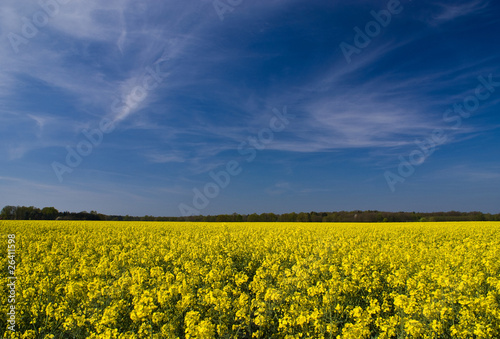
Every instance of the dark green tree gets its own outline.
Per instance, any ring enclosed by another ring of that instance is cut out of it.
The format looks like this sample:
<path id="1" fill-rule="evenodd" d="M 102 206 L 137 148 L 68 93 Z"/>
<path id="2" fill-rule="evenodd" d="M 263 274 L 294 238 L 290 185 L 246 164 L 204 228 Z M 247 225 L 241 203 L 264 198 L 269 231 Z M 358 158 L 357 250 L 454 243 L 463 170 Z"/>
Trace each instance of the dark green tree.
<path id="1" fill-rule="evenodd" d="M 59 213 L 59 212 L 56 208 L 52 207 L 44 207 L 41 211 L 42 215 L 45 220 L 54 220 L 58 217 Z"/>
<path id="2" fill-rule="evenodd" d="M 0 213 L 0 218 L 3 219 L 8 220 L 15 219 L 17 207 L 13 206 L 5 206 Z"/>

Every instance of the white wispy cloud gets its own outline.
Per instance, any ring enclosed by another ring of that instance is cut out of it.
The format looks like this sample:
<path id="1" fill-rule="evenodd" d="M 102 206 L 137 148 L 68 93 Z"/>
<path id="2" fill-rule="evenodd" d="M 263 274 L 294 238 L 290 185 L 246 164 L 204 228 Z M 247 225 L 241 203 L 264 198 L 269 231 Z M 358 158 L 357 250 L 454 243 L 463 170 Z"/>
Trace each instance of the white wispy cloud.
<path id="1" fill-rule="evenodd" d="M 186 161 L 187 160 L 183 157 L 179 155 L 173 154 L 167 154 L 157 153 L 149 152 L 151 153 L 145 154 L 145 155 L 148 160 L 153 163 L 167 163 L 176 162 L 181 163 Z"/>
<path id="2" fill-rule="evenodd" d="M 13 49 L 9 41 L 9 34 L 15 34 L 23 39 L 22 27 L 24 18 L 32 19 L 33 14 L 42 10 L 35 2 L 6 0 L 2 5 L 0 12 L 0 36 L 2 43 L 0 47 L 0 57 L 6 70 L 0 74 L 0 102 L 9 116 L 10 124 L 22 123 L 28 118 L 36 121 L 39 128 L 38 137 L 42 129 L 57 129 L 64 132 L 49 135 L 51 142 L 21 137 L 16 141 L 19 145 L 9 150 L 10 158 L 19 159 L 30 150 L 45 146 L 54 146 L 57 136 L 61 137 L 69 131 L 74 131 L 75 135 L 85 126 L 96 125 L 102 117 L 112 114 L 112 104 L 116 97 L 126 97 L 139 80 L 145 66 L 154 60 L 154 56 L 162 42 L 156 39 L 161 34 L 158 30 L 151 31 L 143 25 L 130 24 L 136 5 L 130 1 L 74 1 L 60 6 L 44 27 L 40 27 L 36 36 L 30 38 L 18 46 L 18 53 Z M 51 99 L 53 103 L 66 100 L 71 101 L 74 108 L 70 114 L 56 117 L 54 112 L 43 112 L 44 107 L 31 111 L 21 106 L 24 100 L 22 95 L 34 82 L 55 92 Z M 134 35 L 130 45 L 144 44 L 148 48 L 140 49 L 141 53 L 132 53 L 126 49 L 129 34 Z M 93 56 L 98 45 L 104 46 L 99 59 Z M 115 64 L 115 76 L 104 70 Z M 175 45 L 172 53 L 179 53 Z M 61 146 L 69 142 L 61 140 Z M 142 105 L 134 108 L 141 109 Z"/>
<path id="3" fill-rule="evenodd" d="M 434 174 L 437 179 L 441 179 L 453 177 L 457 180 L 464 182 L 475 182 L 479 183 L 484 182 L 488 182 L 492 183 L 500 181 L 500 170 L 499 166 L 493 163 L 484 163 L 486 164 L 477 165 L 465 164 L 453 165 L 445 169 L 439 170 Z"/>
<path id="4" fill-rule="evenodd" d="M 267 188 L 266 191 L 269 195 L 281 195 L 286 193 L 292 191 L 292 188 L 290 183 L 288 182 L 281 181 L 276 183 L 272 186 Z"/>
<path id="5" fill-rule="evenodd" d="M 476 14 L 481 11 L 487 8 L 489 4 L 489 1 L 481 0 L 472 1 L 459 3 L 448 4 L 450 3 L 434 3 L 439 7 L 440 11 L 439 14 L 435 14 L 432 18 L 431 23 L 435 24 L 439 24 L 457 19 L 457 18 Z"/>

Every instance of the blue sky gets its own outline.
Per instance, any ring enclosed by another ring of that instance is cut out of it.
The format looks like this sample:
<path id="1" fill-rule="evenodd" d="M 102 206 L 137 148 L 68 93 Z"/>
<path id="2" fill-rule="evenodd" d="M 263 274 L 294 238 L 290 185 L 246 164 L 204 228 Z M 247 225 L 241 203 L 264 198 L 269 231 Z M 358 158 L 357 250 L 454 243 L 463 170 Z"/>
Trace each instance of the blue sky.
<path id="1" fill-rule="evenodd" d="M 367 1 L 217 0 L 153 1 L 3 0 L 0 9 L 0 205 L 53 206 L 62 211 L 96 210 L 105 214 L 166 215 L 354 210 L 415 211 L 469 211 L 500 213 L 500 35 L 500 3 L 493 1 Z"/>

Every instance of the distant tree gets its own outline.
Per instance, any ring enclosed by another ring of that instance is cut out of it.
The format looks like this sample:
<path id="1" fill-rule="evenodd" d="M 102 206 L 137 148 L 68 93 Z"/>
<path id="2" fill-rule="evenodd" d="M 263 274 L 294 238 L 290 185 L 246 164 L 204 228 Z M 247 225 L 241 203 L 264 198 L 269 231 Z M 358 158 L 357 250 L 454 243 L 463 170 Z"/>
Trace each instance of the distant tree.
<path id="1" fill-rule="evenodd" d="M 216 222 L 217 216 L 213 216 L 209 215 L 207 216 L 199 216 L 199 221 L 208 222 Z"/>
<path id="2" fill-rule="evenodd" d="M 45 220 L 54 220 L 58 217 L 59 213 L 59 212 L 56 208 L 52 207 L 44 207 L 41 211 L 42 215 Z"/>
<path id="3" fill-rule="evenodd" d="M 296 222 L 297 220 L 297 215 L 294 211 L 293 213 L 288 213 L 282 214 L 278 217 L 278 221 L 283 222 Z"/>
<path id="4" fill-rule="evenodd" d="M 279 219 L 278 218 L 274 213 L 263 213 L 259 216 L 259 220 L 262 222 L 275 222 Z"/>
<path id="5" fill-rule="evenodd" d="M 233 221 L 233 217 L 229 215 L 225 214 L 223 215 L 218 215 L 216 218 L 216 222 L 229 222 Z"/>
<path id="6" fill-rule="evenodd" d="M 306 213 L 302 212 L 298 214 L 294 212 L 277 215 L 273 213 L 242 215 L 236 213 L 219 215 L 176 217 L 156 217 L 147 215 L 143 217 L 139 217 L 101 214 L 93 210 L 89 213 L 85 211 L 77 213 L 65 211 L 61 213 L 53 207 L 45 207 L 41 210 L 33 206 L 5 206 L 0 212 L 0 219 L 35 220 L 115 220 L 119 221 L 123 220 L 136 221 L 144 220 L 151 221 L 178 221 L 201 222 L 273 222 L 277 221 L 285 222 L 381 222 L 450 221 L 500 221 L 500 214 L 485 214 L 481 212 L 459 212 L 455 211 L 426 213 L 406 212 L 382 212 L 374 210 L 362 211 L 314 212 Z"/>
<path id="7" fill-rule="evenodd" d="M 15 219 L 16 215 L 16 211 L 17 207 L 13 206 L 5 206 L 0 213 L 0 218 L 8 220 Z"/>
<path id="8" fill-rule="evenodd" d="M 298 214 L 297 219 L 298 222 L 309 222 L 310 220 L 309 218 L 309 214 L 307 213 L 302 212 Z"/>
<path id="9" fill-rule="evenodd" d="M 326 216 L 323 217 L 323 222 L 334 222 L 335 220 L 335 215 L 332 213 L 327 213 Z"/>
<path id="10" fill-rule="evenodd" d="M 248 222 L 260 222 L 261 220 L 260 221 L 260 216 L 255 213 L 254 213 L 250 215 L 249 215 L 247 219 Z"/>
<path id="11" fill-rule="evenodd" d="M 384 218 L 382 214 L 383 213 L 377 212 L 376 216 L 376 220 L 377 222 L 381 222 L 385 219 Z"/>
<path id="12" fill-rule="evenodd" d="M 309 215 L 309 221 L 314 222 L 321 222 L 323 221 L 323 217 L 320 213 L 314 212 L 310 212 Z"/>
<path id="13" fill-rule="evenodd" d="M 33 206 L 28 207 L 22 206 L 17 206 L 15 212 L 15 219 L 20 220 L 38 220 L 42 219 L 42 214 L 40 209 L 36 208 Z"/>

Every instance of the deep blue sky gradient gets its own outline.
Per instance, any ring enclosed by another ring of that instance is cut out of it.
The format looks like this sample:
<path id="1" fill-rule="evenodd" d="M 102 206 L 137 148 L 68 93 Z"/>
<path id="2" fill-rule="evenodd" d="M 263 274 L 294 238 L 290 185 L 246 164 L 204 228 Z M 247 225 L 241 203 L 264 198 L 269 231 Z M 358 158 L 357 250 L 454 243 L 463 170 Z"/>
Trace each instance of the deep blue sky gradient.
<path id="1" fill-rule="evenodd" d="M 390 1 L 339 1 L 245 0 L 219 17 L 213 3 L 227 4 L 226 0 L 148 1 L 132 0 L 45 2 L 46 12 L 37 1 L 5 0 L 0 7 L 0 205 L 53 206 L 62 211 L 96 210 L 108 214 L 180 216 L 186 209 L 197 214 L 284 212 L 349 210 L 422 211 L 473 210 L 500 213 L 500 85 L 479 93 L 489 95 L 469 117 L 460 117 L 452 106 L 473 97 L 482 77 L 500 84 L 500 3 L 493 1 L 400 1 L 401 10 L 366 46 L 346 59 L 340 46 L 343 42 L 354 46 L 355 27 L 362 29 L 375 18 L 369 13 L 386 10 Z M 112 121 L 115 129 L 102 137 L 76 167 L 66 161 L 68 149 L 76 151 L 78 145 L 88 141 L 84 133 L 97 129 L 102 121 Z M 414 141 L 429 139 L 437 128 L 447 137 L 407 174 L 397 167 L 419 148 Z M 130 101 L 136 87 L 142 86 L 156 67 L 166 75 L 133 106 Z M 230 183 L 218 184 L 209 173 L 219 173 L 236 160 L 239 174 L 230 176 Z M 251 150 L 249 138 L 268 137 L 271 123 L 281 127 L 261 149 Z M 47 19 L 34 37 L 26 38 L 26 23 L 37 17 Z M 294 116 L 286 123 L 276 117 L 275 110 Z M 207 188 L 212 197 L 195 198 Z"/>

